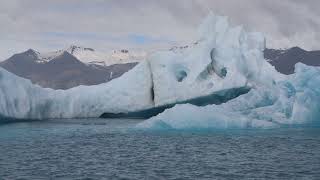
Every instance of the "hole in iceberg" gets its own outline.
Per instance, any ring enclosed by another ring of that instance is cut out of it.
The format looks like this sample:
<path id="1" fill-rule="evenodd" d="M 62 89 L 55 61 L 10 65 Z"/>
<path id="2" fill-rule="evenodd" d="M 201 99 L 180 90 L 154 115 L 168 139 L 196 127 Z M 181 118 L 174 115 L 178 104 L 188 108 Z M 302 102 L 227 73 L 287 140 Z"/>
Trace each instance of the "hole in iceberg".
<path id="1" fill-rule="evenodd" d="M 225 78 L 227 74 L 227 68 L 223 67 L 220 72 L 219 74 L 222 75 L 219 77 Z"/>
<path id="2" fill-rule="evenodd" d="M 188 69 L 182 65 L 180 64 L 175 64 L 174 66 L 173 64 L 172 70 L 176 79 L 178 82 L 182 82 L 188 75 Z"/>
<path id="3" fill-rule="evenodd" d="M 177 72 L 176 73 L 176 78 L 178 82 L 182 82 L 187 76 L 187 72 L 182 70 Z"/>

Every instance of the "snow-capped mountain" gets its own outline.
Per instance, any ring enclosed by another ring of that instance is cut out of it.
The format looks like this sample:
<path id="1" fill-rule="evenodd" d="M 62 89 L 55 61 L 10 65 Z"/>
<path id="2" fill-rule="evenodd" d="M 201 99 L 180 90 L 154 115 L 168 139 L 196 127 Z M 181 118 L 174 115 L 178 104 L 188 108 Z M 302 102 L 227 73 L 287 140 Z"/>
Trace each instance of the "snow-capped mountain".
<path id="1" fill-rule="evenodd" d="M 9 71 L 19 76 L 30 80 L 34 83 L 44 87 L 55 89 L 67 89 L 81 85 L 94 85 L 104 83 L 120 76 L 134 67 L 138 63 L 126 63 L 114 64 L 107 66 L 103 66 L 96 64 L 88 64 L 81 61 L 75 56 L 72 53 L 76 52 L 71 49 L 67 51 L 57 51 L 52 53 L 42 54 L 34 50 L 30 49 L 26 51 L 15 55 L 0 63 L 0 66 Z M 90 49 L 82 49 L 86 51 Z"/>
<path id="2" fill-rule="evenodd" d="M 37 62 L 42 63 L 48 62 L 55 58 L 55 57 L 60 56 L 63 52 L 67 52 L 74 56 L 82 62 L 86 64 L 108 66 L 115 64 L 124 64 L 128 63 L 139 62 L 143 60 L 145 60 L 147 53 L 144 51 L 132 51 L 125 49 L 108 51 L 104 52 L 97 51 L 91 48 L 87 48 L 73 45 L 69 47 L 68 48 L 56 51 L 50 52 L 42 53 L 35 51 L 34 52 L 36 53 L 36 57 L 38 58 Z"/>

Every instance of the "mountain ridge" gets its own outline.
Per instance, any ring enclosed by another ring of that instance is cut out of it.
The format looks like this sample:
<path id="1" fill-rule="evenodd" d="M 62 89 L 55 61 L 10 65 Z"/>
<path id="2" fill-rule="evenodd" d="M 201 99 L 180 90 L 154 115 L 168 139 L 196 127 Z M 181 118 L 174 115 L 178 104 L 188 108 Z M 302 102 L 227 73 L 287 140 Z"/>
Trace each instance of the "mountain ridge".
<path id="1" fill-rule="evenodd" d="M 8 59 L 2 62 L 0 62 L 0 66 L 13 73 L 19 76 L 24 78 L 29 79 L 34 83 L 46 88 L 59 89 L 67 89 L 81 85 L 95 85 L 107 82 L 115 78 L 120 77 L 124 73 L 134 67 L 138 63 L 116 64 L 111 66 L 89 65 L 84 63 L 68 52 L 64 51 L 59 55 L 54 57 L 49 61 L 39 61 L 39 54 L 36 50 L 29 49 L 27 51 L 13 55 Z"/>
<path id="2" fill-rule="evenodd" d="M 68 47 L 67 48 L 49 52 L 41 53 L 32 49 L 27 50 L 33 51 L 38 58 L 37 62 L 42 63 L 44 63 L 50 61 L 65 52 L 67 52 L 74 56 L 79 60 L 86 64 L 94 64 L 98 65 L 107 66 L 115 64 L 125 64 L 129 63 L 138 62 L 145 59 L 145 58 L 147 54 L 145 51 L 132 51 L 125 49 L 116 50 L 101 52 L 102 51 L 97 51 L 92 48 L 84 47 L 73 45 L 72 45 Z"/>

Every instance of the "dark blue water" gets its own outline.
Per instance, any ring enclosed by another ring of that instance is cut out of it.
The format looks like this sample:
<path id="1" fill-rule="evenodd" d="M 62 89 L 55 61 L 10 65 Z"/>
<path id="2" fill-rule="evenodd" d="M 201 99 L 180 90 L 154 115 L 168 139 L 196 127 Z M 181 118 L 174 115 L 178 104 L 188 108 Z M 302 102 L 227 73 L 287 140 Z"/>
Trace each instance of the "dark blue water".
<path id="1" fill-rule="evenodd" d="M 145 132 L 129 130 L 140 121 L 132 120 L 91 120 L 53 120 L 49 121 L 7 124 L 0 125 L 0 179 L 117 179 L 320 179 L 320 128 L 303 127 L 287 128 L 267 130 L 258 130 L 196 131 Z"/>

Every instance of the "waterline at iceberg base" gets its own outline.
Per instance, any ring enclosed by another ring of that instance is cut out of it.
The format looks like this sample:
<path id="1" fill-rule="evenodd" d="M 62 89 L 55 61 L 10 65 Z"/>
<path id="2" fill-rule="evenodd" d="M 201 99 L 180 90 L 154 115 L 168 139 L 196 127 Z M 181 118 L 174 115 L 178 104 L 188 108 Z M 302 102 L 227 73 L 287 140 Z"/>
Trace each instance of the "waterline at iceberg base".
<path id="1" fill-rule="evenodd" d="M 199 37 L 193 47 L 179 51 L 164 51 L 155 53 L 149 56 L 146 61 L 142 62 L 133 69 L 119 78 L 108 83 L 95 86 L 82 86 L 63 91 L 59 90 L 44 89 L 33 84 L 29 81 L 16 76 L 0 68 L 0 116 L 16 119 L 80 118 L 97 117 L 140 117 L 147 118 L 157 115 L 137 125 L 137 128 L 148 129 L 177 129 L 208 128 L 233 128 L 274 127 L 295 124 L 316 123 L 320 116 L 320 69 L 299 64 L 297 65 L 295 74 L 288 76 L 279 73 L 263 58 L 263 51 L 265 47 L 265 38 L 259 33 L 246 32 L 241 26 L 230 26 L 226 17 L 215 16 L 211 14 L 204 21 L 199 30 Z"/>
<path id="2" fill-rule="evenodd" d="M 126 118 L 143 119 L 147 119 L 157 115 L 163 112 L 167 109 L 173 108 L 175 106 L 179 104 L 190 104 L 201 107 L 204 106 L 211 105 L 216 104 L 214 105 L 219 105 L 237 97 L 250 91 L 250 88 L 246 87 L 241 88 L 229 89 L 216 92 L 210 95 L 195 98 L 180 102 L 177 102 L 170 104 L 154 107 L 140 111 L 131 112 L 125 113 L 105 113 L 100 116 L 102 118 Z"/>
<path id="3" fill-rule="evenodd" d="M 297 72 L 286 80 L 276 83 L 273 88 L 263 86 L 254 88 L 248 93 L 221 105 L 211 105 L 204 107 L 200 107 L 189 104 L 178 105 L 170 109 L 159 115 L 137 125 L 141 129 L 155 129 L 159 130 L 176 129 L 210 129 L 215 128 L 219 129 L 238 128 L 268 128 L 281 127 L 291 125 L 319 125 L 320 111 L 319 112 L 320 102 L 320 90 L 318 86 L 320 82 L 320 69 L 308 67 L 299 63 L 296 67 Z"/>

